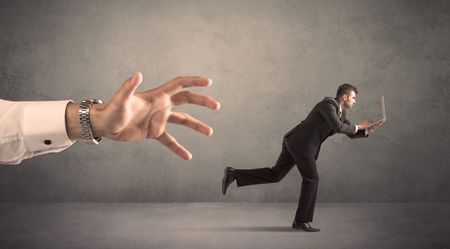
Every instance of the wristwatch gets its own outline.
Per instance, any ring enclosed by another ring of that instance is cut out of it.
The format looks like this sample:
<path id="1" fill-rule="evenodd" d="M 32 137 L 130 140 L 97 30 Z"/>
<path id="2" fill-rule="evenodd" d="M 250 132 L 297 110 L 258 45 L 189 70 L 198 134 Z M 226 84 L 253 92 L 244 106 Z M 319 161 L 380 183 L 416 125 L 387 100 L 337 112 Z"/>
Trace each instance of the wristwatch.
<path id="1" fill-rule="evenodd" d="M 79 112 L 79 116 L 81 128 L 81 135 L 83 140 L 88 143 L 98 145 L 101 140 L 101 137 L 93 137 L 92 126 L 91 127 L 90 116 L 90 108 L 91 108 L 93 104 L 99 104 L 103 103 L 103 101 L 99 99 L 85 99 L 87 100 L 83 100 L 80 104 Z"/>

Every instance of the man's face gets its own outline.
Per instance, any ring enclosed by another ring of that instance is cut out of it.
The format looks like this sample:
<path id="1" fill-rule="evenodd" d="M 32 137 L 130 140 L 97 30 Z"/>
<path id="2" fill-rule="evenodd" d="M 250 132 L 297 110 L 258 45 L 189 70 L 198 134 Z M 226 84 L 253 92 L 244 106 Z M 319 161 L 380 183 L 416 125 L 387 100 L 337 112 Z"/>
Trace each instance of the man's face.
<path id="1" fill-rule="evenodd" d="M 356 102 L 356 93 L 353 91 L 352 91 L 348 94 L 343 95 L 344 99 L 344 107 L 347 109 L 351 109 L 352 107 Z"/>

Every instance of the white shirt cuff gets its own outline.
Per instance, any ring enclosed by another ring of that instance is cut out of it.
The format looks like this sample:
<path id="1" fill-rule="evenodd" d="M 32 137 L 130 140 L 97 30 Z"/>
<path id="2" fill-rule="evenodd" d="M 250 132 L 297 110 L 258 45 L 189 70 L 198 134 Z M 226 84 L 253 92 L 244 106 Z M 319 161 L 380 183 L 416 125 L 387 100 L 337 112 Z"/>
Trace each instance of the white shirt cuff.
<path id="1" fill-rule="evenodd" d="M 65 114 L 67 105 L 72 100 L 65 100 L 63 101 L 44 101 L 22 102 L 23 106 L 23 129 L 22 129 L 25 142 L 28 148 L 34 155 L 52 152 L 60 152 L 74 143 L 68 136 L 66 131 Z"/>

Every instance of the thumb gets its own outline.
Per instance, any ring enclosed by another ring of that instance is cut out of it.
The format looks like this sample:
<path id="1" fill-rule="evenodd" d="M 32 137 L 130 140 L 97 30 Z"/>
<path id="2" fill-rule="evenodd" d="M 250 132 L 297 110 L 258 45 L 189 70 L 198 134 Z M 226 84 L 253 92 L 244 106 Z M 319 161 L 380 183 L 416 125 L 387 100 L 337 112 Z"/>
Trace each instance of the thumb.
<path id="1" fill-rule="evenodd" d="M 118 92 L 120 96 L 121 97 L 125 99 L 133 95 L 138 87 L 142 82 L 143 76 L 141 72 L 136 72 L 133 77 L 129 78 L 125 81 L 121 87 Z"/>

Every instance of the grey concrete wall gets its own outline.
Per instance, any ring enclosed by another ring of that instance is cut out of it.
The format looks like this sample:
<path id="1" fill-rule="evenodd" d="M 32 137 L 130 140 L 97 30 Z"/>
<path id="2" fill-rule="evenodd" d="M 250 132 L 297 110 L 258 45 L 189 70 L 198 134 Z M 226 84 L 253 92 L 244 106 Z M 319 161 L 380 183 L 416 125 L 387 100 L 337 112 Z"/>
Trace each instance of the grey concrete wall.
<path id="1" fill-rule="evenodd" d="M 318 164 L 320 179 L 318 201 L 443 201 L 450 202 L 449 127 L 450 1 L 145 1 L 2 1 L 0 5 L 0 98 L 15 100 L 42 100 L 73 99 L 77 101 L 90 97 L 108 99 L 126 78 L 139 69 L 144 75 L 142 90 L 152 88 L 178 75 L 203 75 L 211 77 L 215 83 L 213 87 L 200 91 L 216 97 L 222 104 L 222 109 L 216 113 L 193 106 L 179 108 L 205 121 L 216 129 L 213 137 L 207 138 L 181 127 L 167 127 L 195 155 L 192 161 L 184 162 L 154 140 L 131 144 L 105 141 L 99 147 L 78 143 L 61 153 L 46 155 L 25 161 L 19 166 L 0 166 L 0 201 L 297 201 L 300 187 L 300 177 L 296 168 L 280 183 L 236 189 L 232 187 L 228 196 L 222 197 L 219 189 L 224 166 L 244 168 L 273 166 L 279 153 L 283 134 L 305 117 L 314 104 L 326 96 L 333 96 L 338 85 L 344 82 L 353 83 L 360 88 L 357 104 L 350 113 L 350 119 L 355 121 L 377 117 L 379 96 L 385 94 L 388 123 L 369 139 L 351 140 L 341 134 L 331 137 L 323 144 Z"/>

